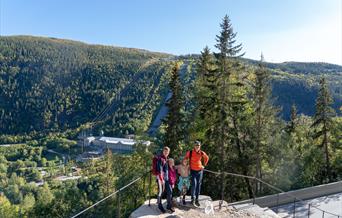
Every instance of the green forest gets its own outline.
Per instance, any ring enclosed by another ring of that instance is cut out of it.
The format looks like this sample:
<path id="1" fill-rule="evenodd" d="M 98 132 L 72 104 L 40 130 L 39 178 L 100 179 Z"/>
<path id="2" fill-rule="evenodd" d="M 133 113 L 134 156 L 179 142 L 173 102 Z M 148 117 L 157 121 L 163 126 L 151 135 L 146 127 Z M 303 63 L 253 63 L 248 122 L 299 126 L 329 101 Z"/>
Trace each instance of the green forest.
<path id="1" fill-rule="evenodd" d="M 166 54 L 149 52 L 143 50 L 84 44 L 79 42 L 50 38 L 45 38 L 25 36 L 0 37 L 0 114 L 1 120 L 0 129 L 3 134 L 26 134 L 44 131 L 57 131 L 77 128 L 90 122 L 109 104 L 115 100 L 114 105 L 108 113 L 112 122 L 107 121 L 111 128 L 107 130 L 109 134 L 123 135 L 127 132 L 134 133 L 137 129 L 135 120 L 144 121 L 144 126 L 149 125 L 154 113 L 159 107 L 167 91 L 167 75 L 168 63 L 171 58 L 176 59 L 178 57 Z M 319 78 L 324 75 L 327 80 L 334 100 L 333 106 L 339 114 L 342 101 L 341 66 L 323 63 L 299 63 L 291 62 L 279 64 L 264 63 L 272 74 L 272 88 L 275 105 L 282 107 L 282 117 L 289 121 L 291 104 L 296 104 L 298 112 L 312 116 L 315 111 L 314 103 L 317 96 Z M 247 66 L 256 67 L 259 62 L 246 59 L 241 59 Z M 188 56 L 178 58 L 191 61 L 194 65 L 199 56 Z"/>
<path id="2" fill-rule="evenodd" d="M 126 217 L 146 200 L 150 190 L 152 197 L 156 196 L 156 185 L 149 172 L 153 155 L 164 145 L 171 147 L 171 155 L 178 163 L 185 152 L 191 149 L 195 140 L 200 140 L 203 144 L 202 148 L 210 157 L 209 170 L 254 176 L 286 191 L 342 180 L 342 66 L 325 63 L 309 63 L 289 62 L 277 64 L 265 62 L 261 54 L 260 60 L 245 59 L 243 45 L 238 43 L 239 39 L 227 15 L 220 24 L 221 30 L 216 36 L 215 52 L 206 47 L 199 54 L 179 56 L 136 49 L 84 44 L 76 41 L 28 36 L 0 37 L 0 217 L 70 217 L 123 187 L 138 177 L 143 177 L 120 194 L 112 197 L 84 213 L 79 217 Z M 133 153 L 122 155 L 107 150 L 101 159 L 78 163 L 75 158 L 84 150 L 77 145 L 78 135 L 83 131 L 91 131 L 95 135 L 122 137 L 133 133 L 137 139 L 150 140 L 153 144 L 147 147 L 139 143 Z M 223 198 L 228 202 L 273 194 L 273 190 L 240 178 L 205 174 L 202 187 L 203 193 L 217 199 Z M 173 96 L 166 102 L 169 112 L 155 135 L 151 136 L 146 133 L 170 91 Z M 77 175 L 79 179 L 62 181 L 56 177 Z"/>

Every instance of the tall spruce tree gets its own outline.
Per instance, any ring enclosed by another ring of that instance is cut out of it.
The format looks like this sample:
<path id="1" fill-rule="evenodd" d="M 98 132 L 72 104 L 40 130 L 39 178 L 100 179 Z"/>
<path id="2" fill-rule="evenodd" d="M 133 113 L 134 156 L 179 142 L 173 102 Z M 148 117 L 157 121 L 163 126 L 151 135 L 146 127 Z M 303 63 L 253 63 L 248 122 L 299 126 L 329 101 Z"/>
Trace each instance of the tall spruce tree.
<path id="1" fill-rule="evenodd" d="M 316 100 L 316 112 L 314 117 L 314 121 L 312 125 L 315 129 L 314 139 L 319 140 L 319 144 L 323 150 L 325 165 L 321 173 L 321 178 L 318 179 L 322 182 L 327 178 L 329 182 L 333 179 L 332 176 L 330 160 L 329 145 L 330 145 L 329 136 L 331 131 L 333 127 L 333 116 L 335 116 L 335 111 L 331 106 L 333 102 L 327 83 L 325 78 L 321 78 L 320 82 L 320 86 L 318 96 Z"/>
<path id="2" fill-rule="evenodd" d="M 171 72 L 171 79 L 169 84 L 172 94 L 171 98 L 167 103 L 168 113 L 165 119 L 166 131 L 164 141 L 164 145 L 170 147 L 172 153 L 176 151 L 176 152 L 180 152 L 181 148 L 179 146 L 180 143 L 184 138 L 183 122 L 184 118 L 182 111 L 184 104 L 183 90 L 179 75 L 180 64 L 176 62 L 173 66 Z"/>
<path id="3" fill-rule="evenodd" d="M 289 123 L 287 127 L 287 131 L 288 133 L 292 133 L 295 129 L 297 124 L 297 109 L 295 104 L 294 103 L 291 107 L 290 115 L 290 119 Z"/>
<path id="4" fill-rule="evenodd" d="M 214 92 L 216 85 L 216 80 L 214 68 L 213 57 L 211 53 L 210 54 L 210 49 L 206 46 L 201 53 L 201 54 L 197 68 L 197 80 L 196 93 L 197 111 L 200 118 L 204 119 L 211 115 L 210 112 L 210 108 L 208 111 L 208 106 L 213 104 L 215 99 Z"/>
<path id="5" fill-rule="evenodd" d="M 254 143 L 255 149 L 256 171 L 256 178 L 262 179 L 262 162 L 264 158 L 265 153 L 268 140 L 270 136 L 271 130 L 270 124 L 274 121 L 276 111 L 270 102 L 271 94 L 270 76 L 270 72 L 266 68 L 264 64 L 264 59 L 262 54 L 261 56 L 261 60 L 258 67 L 255 71 L 255 81 L 253 98 L 254 102 L 254 111 L 255 115 L 254 122 Z M 256 192 L 261 192 L 261 184 L 257 182 Z"/>
<path id="6" fill-rule="evenodd" d="M 216 43 L 215 47 L 220 51 L 217 53 L 215 53 L 217 69 L 217 78 L 216 89 L 213 94 L 216 94 L 216 99 L 215 103 L 214 110 L 216 109 L 216 117 L 214 126 L 213 131 L 215 133 L 213 142 L 219 147 L 217 150 L 220 154 L 220 170 L 223 171 L 230 170 L 229 166 L 230 166 L 227 162 L 227 150 L 231 150 L 231 146 L 228 145 L 229 141 L 229 127 L 230 123 L 229 116 L 231 104 L 230 103 L 230 92 L 231 76 L 234 70 L 235 64 L 235 58 L 242 56 L 244 54 L 240 54 L 242 48 L 242 44 L 236 45 L 236 39 L 235 41 L 236 34 L 233 30 L 231 22 L 227 14 L 220 25 L 221 29 L 220 34 L 216 36 L 217 45 Z M 225 189 L 226 183 L 225 174 L 221 174 L 221 199 L 223 199 L 225 194 Z"/>

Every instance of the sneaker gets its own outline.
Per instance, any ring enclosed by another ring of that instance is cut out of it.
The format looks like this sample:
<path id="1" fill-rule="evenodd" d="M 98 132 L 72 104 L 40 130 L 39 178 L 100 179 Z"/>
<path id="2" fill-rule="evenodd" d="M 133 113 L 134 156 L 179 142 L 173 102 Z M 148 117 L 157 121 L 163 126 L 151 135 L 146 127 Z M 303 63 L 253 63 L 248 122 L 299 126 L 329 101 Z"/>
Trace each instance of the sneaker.
<path id="1" fill-rule="evenodd" d="M 192 199 L 191 202 L 192 205 L 196 207 L 196 205 L 194 199 Z"/>
<path id="2" fill-rule="evenodd" d="M 165 213 L 166 212 L 162 205 L 163 204 L 158 204 L 158 209 L 163 213 Z"/>
<path id="3" fill-rule="evenodd" d="M 195 206 L 198 207 L 200 207 L 199 201 L 197 199 L 195 202 Z"/>
<path id="4" fill-rule="evenodd" d="M 170 210 L 172 213 L 175 212 L 175 209 L 172 207 L 166 209 Z"/>

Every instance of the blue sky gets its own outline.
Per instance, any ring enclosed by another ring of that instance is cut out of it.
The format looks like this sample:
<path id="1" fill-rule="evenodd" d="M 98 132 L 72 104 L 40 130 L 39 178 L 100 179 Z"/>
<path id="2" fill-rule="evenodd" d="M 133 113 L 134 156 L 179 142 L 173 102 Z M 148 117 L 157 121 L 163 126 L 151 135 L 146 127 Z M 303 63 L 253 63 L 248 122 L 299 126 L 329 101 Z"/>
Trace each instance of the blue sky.
<path id="1" fill-rule="evenodd" d="M 219 24 L 226 13 L 230 17 L 235 31 L 238 32 L 237 40 L 243 44 L 246 53 L 245 57 L 259 59 L 261 51 L 264 54 L 266 61 L 276 62 L 291 61 L 320 61 L 334 63 L 342 65 L 342 0 L 124 0 L 120 1 L 112 0 L 0 0 L 0 35 L 33 35 L 72 39 L 94 44 L 100 44 L 139 48 L 176 54 L 198 53 L 207 45 L 214 50 L 215 36 L 220 32 Z"/>

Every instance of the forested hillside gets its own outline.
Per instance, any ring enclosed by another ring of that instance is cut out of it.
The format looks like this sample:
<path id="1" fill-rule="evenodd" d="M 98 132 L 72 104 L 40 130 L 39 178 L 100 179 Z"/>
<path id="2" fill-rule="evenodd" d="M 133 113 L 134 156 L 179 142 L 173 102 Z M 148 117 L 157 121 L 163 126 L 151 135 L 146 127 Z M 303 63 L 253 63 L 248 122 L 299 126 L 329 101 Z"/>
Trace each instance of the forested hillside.
<path id="1" fill-rule="evenodd" d="M 206 169 L 218 172 L 226 172 L 254 176 L 259 179 L 253 181 L 225 175 L 205 174 L 201 193 L 230 202 L 276 193 L 257 182 L 262 180 L 286 191 L 342 180 L 342 145 L 341 140 L 342 120 L 334 111 L 340 111 L 342 96 L 342 67 L 323 63 L 294 63 L 272 64 L 266 62 L 243 59 L 243 44 L 237 44 L 229 18 L 225 16 L 221 25 L 222 30 L 216 37 L 217 54 L 205 47 L 200 55 L 183 57 L 134 49 L 95 45 L 59 39 L 24 36 L 0 38 L 0 217 L 71 217 L 93 204 L 97 206 L 83 213 L 80 217 L 126 217 L 149 197 L 156 196 L 156 183 L 147 173 L 151 168 L 153 155 L 165 144 L 171 148 L 170 156 L 178 163 L 193 146 L 195 140 L 201 140 L 203 150 L 209 155 L 210 159 Z M 106 136 L 121 136 L 134 133 L 137 140 L 149 138 L 151 145 L 137 144 L 132 153 L 123 155 L 114 153 L 107 147 L 97 151 L 95 146 L 79 146 L 76 135 L 90 126 L 96 135 L 103 131 Z M 152 138 L 144 134 L 164 102 L 168 108 L 164 122 Z M 102 155 L 83 160 L 82 156 L 89 153 Z M 280 118 L 281 113 L 290 120 Z"/>
<path id="2" fill-rule="evenodd" d="M 24 36 L 0 37 L 0 132 L 10 134 L 25 133 L 35 131 L 72 129 L 91 121 L 110 103 L 112 104 L 108 113 L 100 117 L 102 122 L 106 117 L 107 126 L 102 126 L 106 133 L 121 135 L 129 133 L 133 133 L 137 130 L 146 130 L 152 119 L 153 114 L 159 107 L 162 99 L 167 92 L 166 80 L 168 76 L 165 72 L 168 58 L 173 57 L 167 54 L 150 52 L 144 50 L 85 44 L 80 42 L 59 39 Z M 314 115 L 314 103 L 317 96 L 318 81 L 321 76 L 326 76 L 334 101 L 334 107 L 339 113 L 342 101 L 342 66 L 323 63 L 304 63 L 288 62 L 279 64 L 265 63 L 266 67 L 271 69 L 273 77 L 272 85 L 274 100 L 277 105 L 281 106 L 284 119 L 289 119 L 291 105 L 296 104 L 299 113 Z M 252 67 L 256 66 L 257 61 L 245 59 L 246 63 Z M 197 60 L 196 56 L 190 58 Z"/>
<path id="3" fill-rule="evenodd" d="M 324 76 L 327 80 L 331 94 L 334 100 L 333 107 L 340 116 L 341 112 L 340 108 L 342 104 L 342 66 L 324 63 L 302 63 L 290 62 L 288 63 L 275 64 L 269 63 L 264 64 L 271 70 L 273 76 L 272 85 L 272 93 L 276 104 L 282 107 L 282 115 L 286 120 L 290 120 L 290 111 L 293 104 L 297 105 L 298 113 L 313 116 L 315 112 L 315 100 L 317 96 L 320 78 Z"/>
<path id="4" fill-rule="evenodd" d="M 76 127 L 92 120 L 114 99 L 120 100 L 110 112 L 114 112 L 111 122 L 122 131 L 134 131 L 134 127 L 128 124 L 136 118 L 148 120 L 158 104 L 159 96 L 163 94 L 163 80 L 165 76 L 164 70 L 165 66 L 163 59 L 171 56 L 166 54 L 148 52 L 143 50 L 95 45 L 89 45 L 78 42 L 49 38 L 20 36 L 16 37 L 0 37 L 0 44 L 0 127 L 0 132 L 13 134 L 50 129 L 59 130 Z"/>

